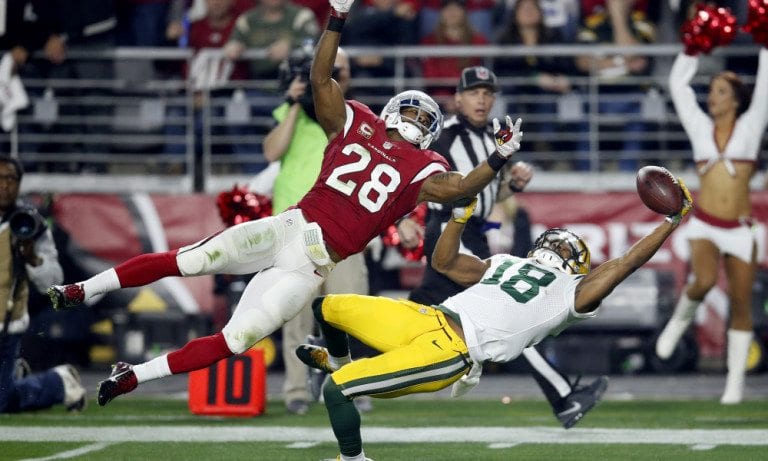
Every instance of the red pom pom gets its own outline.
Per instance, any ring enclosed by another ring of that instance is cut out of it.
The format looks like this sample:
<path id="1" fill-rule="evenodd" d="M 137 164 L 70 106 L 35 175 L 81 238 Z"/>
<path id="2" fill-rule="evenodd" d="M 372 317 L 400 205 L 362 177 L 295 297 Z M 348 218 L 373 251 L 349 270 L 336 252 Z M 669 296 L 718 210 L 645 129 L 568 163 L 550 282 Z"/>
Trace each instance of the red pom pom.
<path id="1" fill-rule="evenodd" d="M 686 54 L 693 55 L 711 52 L 716 46 L 726 46 L 734 40 L 737 30 L 735 17 L 728 8 L 699 4 L 696 12 L 692 18 L 684 23 L 681 28 L 681 37 Z"/>
<path id="2" fill-rule="evenodd" d="M 748 0 L 748 12 L 746 24 L 741 28 L 746 32 L 751 34 L 755 43 L 768 47 L 768 0 Z"/>
<path id="3" fill-rule="evenodd" d="M 238 186 L 236 183 L 231 191 L 221 192 L 217 197 L 217 205 L 220 217 L 227 226 L 230 226 L 244 222 L 258 219 L 272 215 L 272 205 L 269 197 L 251 192 L 244 186 Z"/>

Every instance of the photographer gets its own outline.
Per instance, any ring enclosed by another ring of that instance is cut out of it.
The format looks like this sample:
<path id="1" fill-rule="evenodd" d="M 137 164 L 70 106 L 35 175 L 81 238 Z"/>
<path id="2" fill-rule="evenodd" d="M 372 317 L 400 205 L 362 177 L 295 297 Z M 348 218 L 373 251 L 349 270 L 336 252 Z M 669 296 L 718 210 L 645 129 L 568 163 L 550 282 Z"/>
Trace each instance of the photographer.
<path id="1" fill-rule="evenodd" d="M 80 411 L 85 405 L 85 391 L 75 368 L 67 364 L 58 366 L 41 373 L 24 376 L 23 367 L 16 368 L 24 361 L 19 358 L 21 339 L 30 322 L 28 310 L 29 281 L 42 293 L 49 285 L 63 282 L 63 273 L 51 233 L 42 218 L 34 208 L 25 208 L 17 204 L 23 170 L 18 160 L 7 156 L 0 156 L 0 240 L 0 311 L 2 319 L 0 326 L 0 413 L 8 413 L 42 409 L 61 403 L 70 411 Z"/>

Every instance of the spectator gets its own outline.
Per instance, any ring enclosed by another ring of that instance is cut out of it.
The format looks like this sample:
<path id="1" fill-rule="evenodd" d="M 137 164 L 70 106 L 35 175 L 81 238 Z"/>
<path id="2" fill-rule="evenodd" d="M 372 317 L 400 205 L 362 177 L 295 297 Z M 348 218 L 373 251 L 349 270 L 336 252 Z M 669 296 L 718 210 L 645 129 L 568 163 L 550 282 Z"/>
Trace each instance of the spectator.
<path id="1" fill-rule="evenodd" d="M 5 16 L 2 20 L 3 33 L 0 37 L 0 50 L 10 51 L 17 69 L 23 66 L 28 60 L 31 53 L 42 47 L 50 31 L 44 30 L 38 20 L 35 11 L 45 6 L 41 0 L 20 0 L 7 2 Z"/>
<path id="2" fill-rule="evenodd" d="M 116 0 L 117 33 L 116 44 L 120 46 L 153 47 L 163 46 L 169 44 L 166 34 L 168 25 L 171 0 Z"/>
<path id="3" fill-rule="evenodd" d="M 291 0 L 295 5 L 305 7 L 311 9 L 315 15 L 316 18 L 319 25 L 323 28 L 326 26 L 327 20 L 329 16 L 330 10 L 330 3 L 326 0 Z"/>
<path id="4" fill-rule="evenodd" d="M 204 103 L 208 100 L 213 116 L 220 118 L 224 115 L 224 104 L 232 95 L 231 89 L 219 89 L 227 80 L 244 80 L 247 76 L 247 69 L 245 63 L 233 63 L 227 60 L 219 60 L 203 58 L 198 55 L 192 62 L 191 70 L 184 66 L 183 73 L 184 77 L 193 79 L 193 87 L 197 90 L 194 95 L 194 123 L 196 171 L 198 177 L 203 169 L 200 163 L 202 158 L 203 132 L 203 123 L 202 110 Z M 222 48 L 227 41 L 235 25 L 236 16 L 234 9 L 235 0 L 206 0 L 206 16 L 190 24 L 188 39 L 189 47 L 196 51 L 206 48 Z M 185 130 L 184 125 L 171 120 L 166 124 L 165 133 L 182 140 Z M 233 125 L 224 130 L 220 124 L 211 127 L 212 135 L 221 135 L 227 132 L 232 135 L 239 135 L 245 133 L 241 126 Z M 247 147 L 239 145 L 229 146 L 215 144 L 212 148 L 212 153 L 217 154 L 247 151 Z M 166 153 L 186 154 L 186 141 L 175 142 L 171 138 L 165 149 Z M 172 105 L 168 110 L 168 115 L 175 119 L 180 119 L 186 115 L 186 106 Z M 213 74 L 218 78 L 210 78 Z M 199 176 L 196 181 L 202 181 Z"/>
<path id="5" fill-rule="evenodd" d="M 258 6 L 240 15 L 224 49 L 224 55 L 231 60 L 238 60 L 245 50 L 257 48 L 266 51 L 268 57 L 248 60 L 249 79 L 277 82 L 279 64 L 287 58 L 292 50 L 305 43 L 314 43 L 320 32 L 315 16 L 310 9 L 296 6 L 288 0 L 262 0 Z M 230 124 L 239 124 L 242 137 L 254 139 L 266 133 L 268 128 L 265 123 L 257 124 L 250 123 L 252 118 L 269 120 L 276 100 L 274 91 L 268 86 L 249 87 L 245 92 L 239 91 L 233 95 L 232 107 L 247 106 L 229 113 L 241 111 L 248 112 L 242 120 L 235 120 L 228 118 Z M 258 153 L 261 146 L 253 146 L 250 150 L 242 153 L 252 155 Z M 246 167 L 246 172 L 255 173 L 259 171 L 259 167 Z"/>
<path id="6" fill-rule="evenodd" d="M 421 45 L 484 45 L 489 43 L 485 37 L 474 29 L 468 19 L 464 0 L 442 0 L 438 23 L 433 32 L 422 39 Z M 482 60 L 476 57 L 428 57 L 423 60 L 423 77 L 428 80 L 445 80 L 444 84 L 428 84 L 428 91 L 440 102 L 445 105 L 447 112 L 455 112 L 454 102 L 452 99 L 455 83 L 461 75 L 463 68 L 480 65 Z"/>
<path id="7" fill-rule="evenodd" d="M 76 369 L 68 364 L 58 366 L 41 373 L 28 374 L 28 367 L 20 356 L 21 339 L 29 324 L 28 302 L 30 281 L 38 291 L 53 283 L 61 283 L 63 275 L 51 232 L 40 217 L 32 218 L 35 225 L 29 228 L 35 230 L 29 233 L 14 231 L 13 216 L 21 210 L 18 198 L 23 172 L 22 166 L 17 160 L 7 156 L 0 156 L 0 212 L 3 222 L 11 222 L 0 230 L 0 239 L 2 276 L 0 280 L 2 322 L 0 326 L 0 413 L 14 413 L 49 408 L 58 404 L 64 404 L 68 410 L 76 412 L 82 410 L 86 403 L 86 392 L 81 383 Z M 36 216 L 36 211 L 26 211 L 28 216 Z"/>
<path id="8" fill-rule="evenodd" d="M 466 9 L 469 22 L 472 24 L 473 29 L 483 35 L 489 42 L 493 37 L 493 31 L 496 25 L 494 18 L 497 0 L 466 0 L 462 2 Z M 419 12 L 419 29 L 421 38 L 428 36 L 434 32 L 439 23 L 440 12 L 446 2 L 443 0 L 423 0 L 421 8 Z"/>
<path id="9" fill-rule="evenodd" d="M 651 70 L 651 59 L 645 56 L 636 55 L 595 56 L 584 55 L 576 58 L 576 66 L 582 72 L 596 75 L 600 80 L 600 94 L 608 97 L 600 97 L 598 111 L 601 116 L 619 116 L 624 118 L 621 123 L 623 127 L 622 142 L 615 144 L 602 142 L 598 149 L 609 152 L 619 150 L 618 157 L 609 158 L 609 165 L 614 165 L 623 171 L 635 171 L 638 166 L 638 154 L 643 148 L 643 137 L 648 128 L 640 118 L 641 99 L 644 95 L 644 88 L 634 80 L 639 76 L 648 76 Z M 583 27 L 579 32 L 577 40 L 584 44 L 596 44 L 601 43 L 627 46 L 655 42 L 655 26 L 646 19 L 643 0 L 583 0 Z M 581 164 L 580 168 L 587 168 L 587 164 Z"/>
<path id="10" fill-rule="evenodd" d="M 267 52 L 267 59 L 254 59 L 249 61 L 249 78 L 254 79 L 277 79 L 279 64 L 287 58 L 292 50 L 308 39 L 316 40 L 319 35 L 319 27 L 313 12 L 307 8 L 297 6 L 286 0 L 261 0 L 259 5 L 238 17 L 235 27 L 224 49 L 226 56 L 233 60 L 237 60 L 247 48 L 265 48 Z"/>
<path id="11" fill-rule="evenodd" d="M 572 43 L 576 36 L 578 29 L 581 16 L 581 5 L 579 0 L 539 0 L 540 8 L 542 12 L 544 25 L 548 29 L 556 31 L 564 40 L 567 43 Z M 517 0 L 506 0 L 506 4 L 503 24 L 509 24 L 516 9 Z"/>
<path id="12" fill-rule="evenodd" d="M 3 52 L 0 58 L 5 59 L 5 55 L 9 54 L 12 63 L 9 70 L 8 81 L 2 83 L 2 89 L 3 93 L 0 97 L 0 107 L 4 117 L 12 117 L 14 121 L 8 122 L 7 120 L 3 122 L 3 130 L 10 130 L 6 123 L 11 127 L 15 126 L 16 111 L 9 106 L 16 106 L 19 110 L 23 109 L 22 99 L 27 99 L 21 95 L 27 96 L 22 84 L 12 93 L 10 79 L 18 79 L 18 74 L 24 71 L 24 67 L 33 52 L 41 48 L 47 37 L 46 32 L 39 23 L 35 10 L 42 6 L 40 0 L 20 0 L 6 3 L 5 17 L 0 17 L 0 26 L 4 33 L 0 34 L 0 48 Z M 12 147 L 3 139 L 0 145 L 0 153 L 7 153 L 11 152 Z M 38 168 L 36 164 L 27 163 L 28 168 Z M 20 104 L 11 102 L 15 98 Z"/>
<path id="13" fill-rule="evenodd" d="M 204 18 L 207 14 L 207 8 L 205 0 L 171 0 L 169 10 L 169 22 L 165 34 L 168 41 L 176 43 L 181 47 L 188 46 L 188 36 L 190 23 Z M 257 2 L 254 0 L 234 0 L 232 10 L 235 17 L 255 7 Z"/>
<path id="14" fill-rule="evenodd" d="M 494 60 L 494 68 L 498 74 L 507 77 L 516 77 L 518 81 L 505 87 L 505 93 L 511 96 L 511 107 L 507 108 L 511 113 L 532 114 L 535 122 L 530 124 L 528 131 L 536 133 L 532 138 L 535 152 L 569 149 L 570 145 L 556 141 L 559 137 L 553 135 L 565 128 L 557 125 L 557 97 L 570 93 L 572 88 L 569 75 L 575 72 L 573 60 L 567 57 L 551 56 L 538 56 L 534 54 L 529 56 L 501 57 Z M 530 47 L 563 43 L 563 39 L 558 30 L 545 27 L 542 8 L 539 0 L 517 0 L 508 22 L 501 30 L 497 41 L 499 45 L 526 46 Z"/>
<path id="15" fill-rule="evenodd" d="M 389 48 L 401 45 L 413 44 L 417 41 L 415 21 L 415 12 L 409 7 L 398 4 L 397 0 L 371 0 L 370 5 L 360 4 L 352 10 L 345 26 L 345 33 L 342 39 L 342 46 L 351 46 L 377 48 Z M 393 79 L 395 71 L 395 59 L 374 54 L 359 56 L 352 59 L 351 70 L 358 81 L 364 79 Z M 365 92 L 382 98 L 382 104 L 371 104 L 374 110 L 380 109 L 394 90 L 394 85 L 390 83 L 375 82 L 365 88 Z"/>
<path id="16" fill-rule="evenodd" d="M 68 50 L 98 51 L 110 51 L 114 48 L 116 20 L 113 0 L 53 0 L 46 3 L 46 8 L 38 8 L 35 12 L 47 38 L 43 47 L 46 60 L 30 62 L 24 73 L 24 77 L 55 80 L 96 80 L 107 81 L 113 78 L 113 62 L 104 58 L 68 60 L 67 55 Z M 36 130 L 66 137 L 69 141 L 62 143 L 45 143 L 30 148 L 42 152 L 66 152 L 78 154 L 84 152 L 103 155 L 109 153 L 111 145 L 93 135 L 111 135 L 112 108 L 108 105 L 92 103 L 112 96 L 108 90 L 98 89 L 99 85 L 84 85 L 84 88 L 55 90 L 56 95 L 71 98 L 69 104 L 60 106 L 58 115 L 82 119 L 83 123 L 37 125 Z M 99 158 L 93 155 L 93 162 L 56 163 L 68 171 L 88 170 L 95 171 L 105 171 L 105 157 Z"/>

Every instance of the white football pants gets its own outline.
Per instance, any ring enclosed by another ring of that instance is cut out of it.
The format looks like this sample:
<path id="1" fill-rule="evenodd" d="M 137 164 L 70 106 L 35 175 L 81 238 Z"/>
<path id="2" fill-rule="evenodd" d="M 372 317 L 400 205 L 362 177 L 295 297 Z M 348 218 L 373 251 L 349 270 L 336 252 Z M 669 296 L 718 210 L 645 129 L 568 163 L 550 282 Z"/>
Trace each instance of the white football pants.
<path id="1" fill-rule="evenodd" d="M 300 210 L 294 209 L 283 212 L 279 215 L 246 222 L 229 228 L 214 236 L 180 249 L 177 255 L 178 268 L 184 276 L 215 274 L 247 274 L 256 272 L 247 285 L 229 321 L 221 331 L 232 353 L 242 353 L 254 344 L 272 333 L 297 314 L 303 306 L 309 303 L 333 266 L 318 266 L 308 257 L 304 244 L 304 230 L 307 224 Z"/>

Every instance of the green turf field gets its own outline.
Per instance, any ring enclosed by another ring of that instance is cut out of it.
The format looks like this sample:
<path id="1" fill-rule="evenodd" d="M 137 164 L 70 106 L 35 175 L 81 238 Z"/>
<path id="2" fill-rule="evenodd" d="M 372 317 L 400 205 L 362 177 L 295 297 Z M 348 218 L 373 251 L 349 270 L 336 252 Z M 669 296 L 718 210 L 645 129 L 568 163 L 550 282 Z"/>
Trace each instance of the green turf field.
<path id="1" fill-rule="evenodd" d="M 768 401 L 754 401 L 727 407 L 713 401 L 604 401 L 574 428 L 566 431 L 559 426 L 544 401 L 514 401 L 507 405 L 492 400 L 428 400 L 407 398 L 391 401 L 375 401 L 375 410 L 363 416 L 363 437 L 367 455 L 375 460 L 569 460 L 683 460 L 716 459 L 735 461 L 768 459 Z M 104 409 L 92 403 L 81 415 L 70 415 L 59 409 L 16 415 L 0 415 L 0 460 L 38 459 L 129 460 L 317 460 L 334 457 L 338 452 L 322 405 L 315 405 L 305 417 L 288 416 L 279 400 L 269 403 L 266 413 L 254 418 L 199 417 L 190 414 L 185 401 L 128 398 L 117 400 Z"/>

